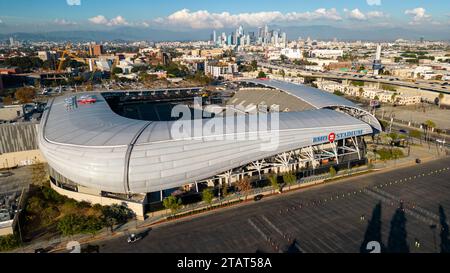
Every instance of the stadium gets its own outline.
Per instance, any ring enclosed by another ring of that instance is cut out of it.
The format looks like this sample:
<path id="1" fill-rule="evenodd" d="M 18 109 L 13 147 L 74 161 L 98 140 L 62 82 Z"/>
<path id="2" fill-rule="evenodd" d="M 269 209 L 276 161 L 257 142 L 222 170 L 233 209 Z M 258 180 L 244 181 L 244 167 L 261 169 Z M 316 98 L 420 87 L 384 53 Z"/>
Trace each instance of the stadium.
<path id="1" fill-rule="evenodd" d="M 41 122 L 39 132 L 39 147 L 48 162 L 52 188 L 60 193 L 75 199 L 106 205 L 116 203 L 126 204 L 140 217 L 144 217 L 149 204 L 161 201 L 178 189 L 198 192 L 201 185 L 220 187 L 225 184 L 229 185 L 245 177 L 259 178 L 270 173 L 296 172 L 299 178 L 311 175 L 331 165 L 348 164 L 358 164 L 365 161 L 365 148 L 364 137 L 381 132 L 381 125 L 373 115 L 344 98 L 308 86 L 273 80 L 255 79 L 240 81 L 238 90 L 222 109 L 232 110 L 233 115 L 224 115 L 225 111 L 217 111 L 205 117 L 196 113 L 207 111 L 191 103 L 193 98 L 201 96 L 202 88 L 188 88 L 142 91 L 116 91 L 94 92 L 67 97 L 58 97 L 49 101 Z M 188 113 L 194 116 L 182 122 L 188 133 L 178 134 L 173 128 L 181 122 L 170 114 L 180 104 L 187 105 Z M 261 126 L 260 116 L 265 117 L 268 127 Z M 205 130 L 210 124 L 215 124 L 214 130 Z M 243 126 L 235 126 L 237 120 L 242 121 Z"/>

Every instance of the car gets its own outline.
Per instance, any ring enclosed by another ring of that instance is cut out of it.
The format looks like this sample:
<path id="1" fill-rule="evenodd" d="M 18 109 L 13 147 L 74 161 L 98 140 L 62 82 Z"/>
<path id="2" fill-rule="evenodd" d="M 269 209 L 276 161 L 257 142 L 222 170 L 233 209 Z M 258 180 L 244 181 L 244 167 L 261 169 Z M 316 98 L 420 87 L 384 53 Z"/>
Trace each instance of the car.
<path id="1" fill-rule="evenodd" d="M 127 239 L 127 242 L 130 244 L 134 243 L 140 240 L 142 237 L 135 234 L 130 234 Z"/>
<path id="2" fill-rule="evenodd" d="M 421 159 L 418 158 L 415 160 L 416 164 L 420 164 L 421 163 Z"/>
<path id="3" fill-rule="evenodd" d="M 258 196 L 257 194 L 254 198 L 255 203 L 256 202 L 261 200 L 264 196 L 265 195 L 260 194 Z"/>
<path id="4" fill-rule="evenodd" d="M 13 173 L 11 172 L 0 172 L 0 177 L 8 177 L 13 175 Z"/>
<path id="5" fill-rule="evenodd" d="M 403 129 L 399 130 L 399 132 L 403 134 L 407 134 L 407 131 Z"/>

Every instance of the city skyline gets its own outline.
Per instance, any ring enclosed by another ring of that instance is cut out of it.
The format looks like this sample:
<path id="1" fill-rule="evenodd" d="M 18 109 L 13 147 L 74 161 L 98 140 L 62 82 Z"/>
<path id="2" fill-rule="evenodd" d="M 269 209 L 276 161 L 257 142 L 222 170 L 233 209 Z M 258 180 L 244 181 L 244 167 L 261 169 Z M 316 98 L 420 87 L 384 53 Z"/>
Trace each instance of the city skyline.
<path id="1" fill-rule="evenodd" d="M 249 28 L 253 28 L 268 24 L 288 27 L 297 26 L 332 25 L 332 26 L 368 30 L 378 27 L 404 27 L 409 29 L 420 30 L 429 28 L 446 30 L 450 25 L 450 4 L 439 1 L 418 1 L 398 2 L 378 0 L 324 1 L 317 3 L 309 1 L 285 1 L 275 4 L 269 1 L 247 1 L 243 3 L 234 1 L 213 4 L 207 1 L 172 1 L 171 5 L 166 5 L 162 2 L 131 0 L 126 2 L 112 1 L 105 5 L 104 1 L 92 0 L 65 0 L 51 1 L 17 1 L 0 4 L 0 33 L 27 32 L 41 32 L 44 27 L 48 31 L 101 30 L 112 30 L 122 27 L 184 31 L 193 31 L 234 28 L 240 25 Z"/>

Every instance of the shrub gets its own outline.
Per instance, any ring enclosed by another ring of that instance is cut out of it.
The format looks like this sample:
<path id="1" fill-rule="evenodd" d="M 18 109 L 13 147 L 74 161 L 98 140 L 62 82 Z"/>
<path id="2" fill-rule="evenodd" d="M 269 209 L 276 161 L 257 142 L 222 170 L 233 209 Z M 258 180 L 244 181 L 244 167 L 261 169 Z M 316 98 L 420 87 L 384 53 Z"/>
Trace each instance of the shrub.
<path id="1" fill-rule="evenodd" d="M 20 246 L 20 241 L 17 237 L 17 236 L 11 234 L 11 235 L 4 236 L 0 236 L 0 251 L 9 251 L 14 249 Z"/>

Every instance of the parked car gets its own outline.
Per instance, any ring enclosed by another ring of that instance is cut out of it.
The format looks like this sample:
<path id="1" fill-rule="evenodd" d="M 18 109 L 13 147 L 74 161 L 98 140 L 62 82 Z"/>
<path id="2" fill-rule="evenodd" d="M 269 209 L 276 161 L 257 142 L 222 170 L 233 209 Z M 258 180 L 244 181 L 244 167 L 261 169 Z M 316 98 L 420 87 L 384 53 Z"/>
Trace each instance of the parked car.
<path id="1" fill-rule="evenodd" d="M 13 173 L 11 172 L 0 172 L 0 177 L 8 177 L 13 175 Z"/>
<path id="2" fill-rule="evenodd" d="M 127 239 L 127 242 L 131 244 L 132 243 L 134 243 L 140 240 L 142 237 L 135 234 L 130 234 Z"/>
<path id="3" fill-rule="evenodd" d="M 260 195 L 256 195 L 254 198 L 255 203 L 256 202 L 261 200 L 264 196 L 262 194 L 258 194 Z"/>

